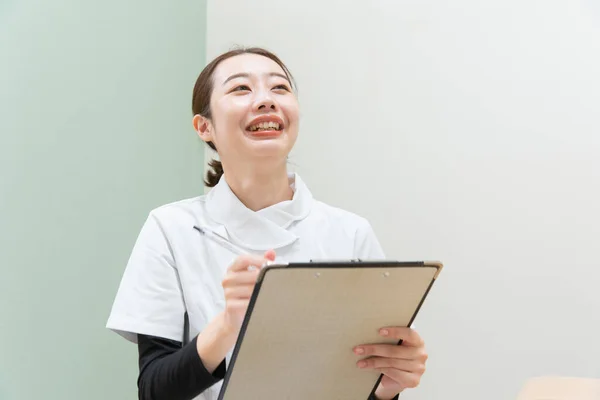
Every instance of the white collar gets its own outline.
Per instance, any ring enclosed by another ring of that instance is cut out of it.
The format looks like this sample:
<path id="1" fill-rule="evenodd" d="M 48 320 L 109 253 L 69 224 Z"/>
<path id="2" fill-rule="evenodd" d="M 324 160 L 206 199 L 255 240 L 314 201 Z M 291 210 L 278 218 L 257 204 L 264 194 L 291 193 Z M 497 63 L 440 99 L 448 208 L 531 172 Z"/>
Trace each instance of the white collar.
<path id="1" fill-rule="evenodd" d="M 311 210 L 313 202 L 312 194 L 297 174 L 289 174 L 290 186 L 295 190 L 292 200 L 284 201 L 255 212 L 247 208 L 232 191 L 225 178 L 221 177 L 220 181 L 207 195 L 206 205 L 210 218 L 220 225 L 216 232 L 226 237 L 232 242 L 250 250 L 263 251 L 284 247 L 296 241 L 298 237 L 287 229 L 294 223 L 307 217 Z"/>

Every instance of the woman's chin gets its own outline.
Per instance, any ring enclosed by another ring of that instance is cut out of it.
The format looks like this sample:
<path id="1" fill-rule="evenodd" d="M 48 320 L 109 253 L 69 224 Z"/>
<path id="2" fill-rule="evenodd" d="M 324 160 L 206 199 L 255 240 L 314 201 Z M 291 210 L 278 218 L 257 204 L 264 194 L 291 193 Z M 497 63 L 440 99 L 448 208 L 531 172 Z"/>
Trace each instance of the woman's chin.
<path id="1" fill-rule="evenodd" d="M 287 134 L 283 133 L 268 135 L 265 134 L 261 135 L 246 135 L 249 148 L 250 151 L 258 156 L 276 157 L 279 156 L 283 157 L 287 156 L 293 146 L 294 143 Z"/>

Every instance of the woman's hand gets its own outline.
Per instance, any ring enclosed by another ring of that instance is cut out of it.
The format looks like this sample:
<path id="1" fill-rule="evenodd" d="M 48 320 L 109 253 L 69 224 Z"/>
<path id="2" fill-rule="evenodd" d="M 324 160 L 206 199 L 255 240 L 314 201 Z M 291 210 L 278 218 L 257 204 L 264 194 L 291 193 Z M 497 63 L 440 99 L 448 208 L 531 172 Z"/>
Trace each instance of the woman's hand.
<path id="1" fill-rule="evenodd" d="M 403 341 L 401 345 L 391 344 L 368 344 L 357 346 L 354 350 L 355 354 L 367 357 L 357 362 L 358 368 L 375 369 L 384 375 L 375 393 L 376 398 L 383 400 L 390 399 L 407 388 L 414 388 L 418 385 L 425 370 L 425 364 L 428 357 L 421 337 L 413 329 L 404 327 L 387 327 L 380 330 L 380 334 L 384 337 Z"/>
<path id="2" fill-rule="evenodd" d="M 212 374 L 223 361 L 226 356 L 234 346 L 238 336 L 260 268 L 266 263 L 275 259 L 275 251 L 267 251 L 263 257 L 247 255 L 238 257 L 228 269 L 222 283 L 225 293 L 226 304 L 225 310 L 210 322 L 199 334 L 196 341 L 197 351 L 206 369 Z"/>
<path id="3" fill-rule="evenodd" d="M 225 295 L 226 305 L 224 314 L 225 322 L 230 329 L 237 333 L 240 329 L 261 267 L 266 263 L 275 260 L 275 251 L 269 250 L 262 256 L 247 255 L 239 256 L 228 269 L 222 283 Z"/>

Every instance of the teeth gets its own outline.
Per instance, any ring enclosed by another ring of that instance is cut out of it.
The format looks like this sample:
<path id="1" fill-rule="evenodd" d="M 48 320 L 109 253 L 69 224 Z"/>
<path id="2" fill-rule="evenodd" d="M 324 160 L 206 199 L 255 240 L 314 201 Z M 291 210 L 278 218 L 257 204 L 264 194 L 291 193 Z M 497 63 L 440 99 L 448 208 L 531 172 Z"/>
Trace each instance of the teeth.
<path id="1" fill-rule="evenodd" d="M 254 125 L 249 128 L 250 131 L 263 130 L 272 129 L 279 130 L 279 123 L 270 121 L 272 122 L 262 122 Z"/>

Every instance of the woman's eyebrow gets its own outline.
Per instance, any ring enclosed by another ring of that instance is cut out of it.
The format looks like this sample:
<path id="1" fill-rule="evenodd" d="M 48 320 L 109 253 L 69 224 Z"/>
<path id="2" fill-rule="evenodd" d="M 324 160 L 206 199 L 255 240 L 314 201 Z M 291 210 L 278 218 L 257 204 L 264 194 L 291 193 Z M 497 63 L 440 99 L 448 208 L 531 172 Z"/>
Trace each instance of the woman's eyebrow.
<path id="1" fill-rule="evenodd" d="M 244 78 L 249 78 L 251 74 L 245 73 L 237 73 L 228 77 L 223 83 L 224 86 L 227 82 L 228 82 L 234 79 L 243 77 Z M 276 72 L 272 72 L 267 75 L 272 76 L 280 77 L 282 78 L 289 82 L 289 80 L 287 76 L 283 74 Z"/>

